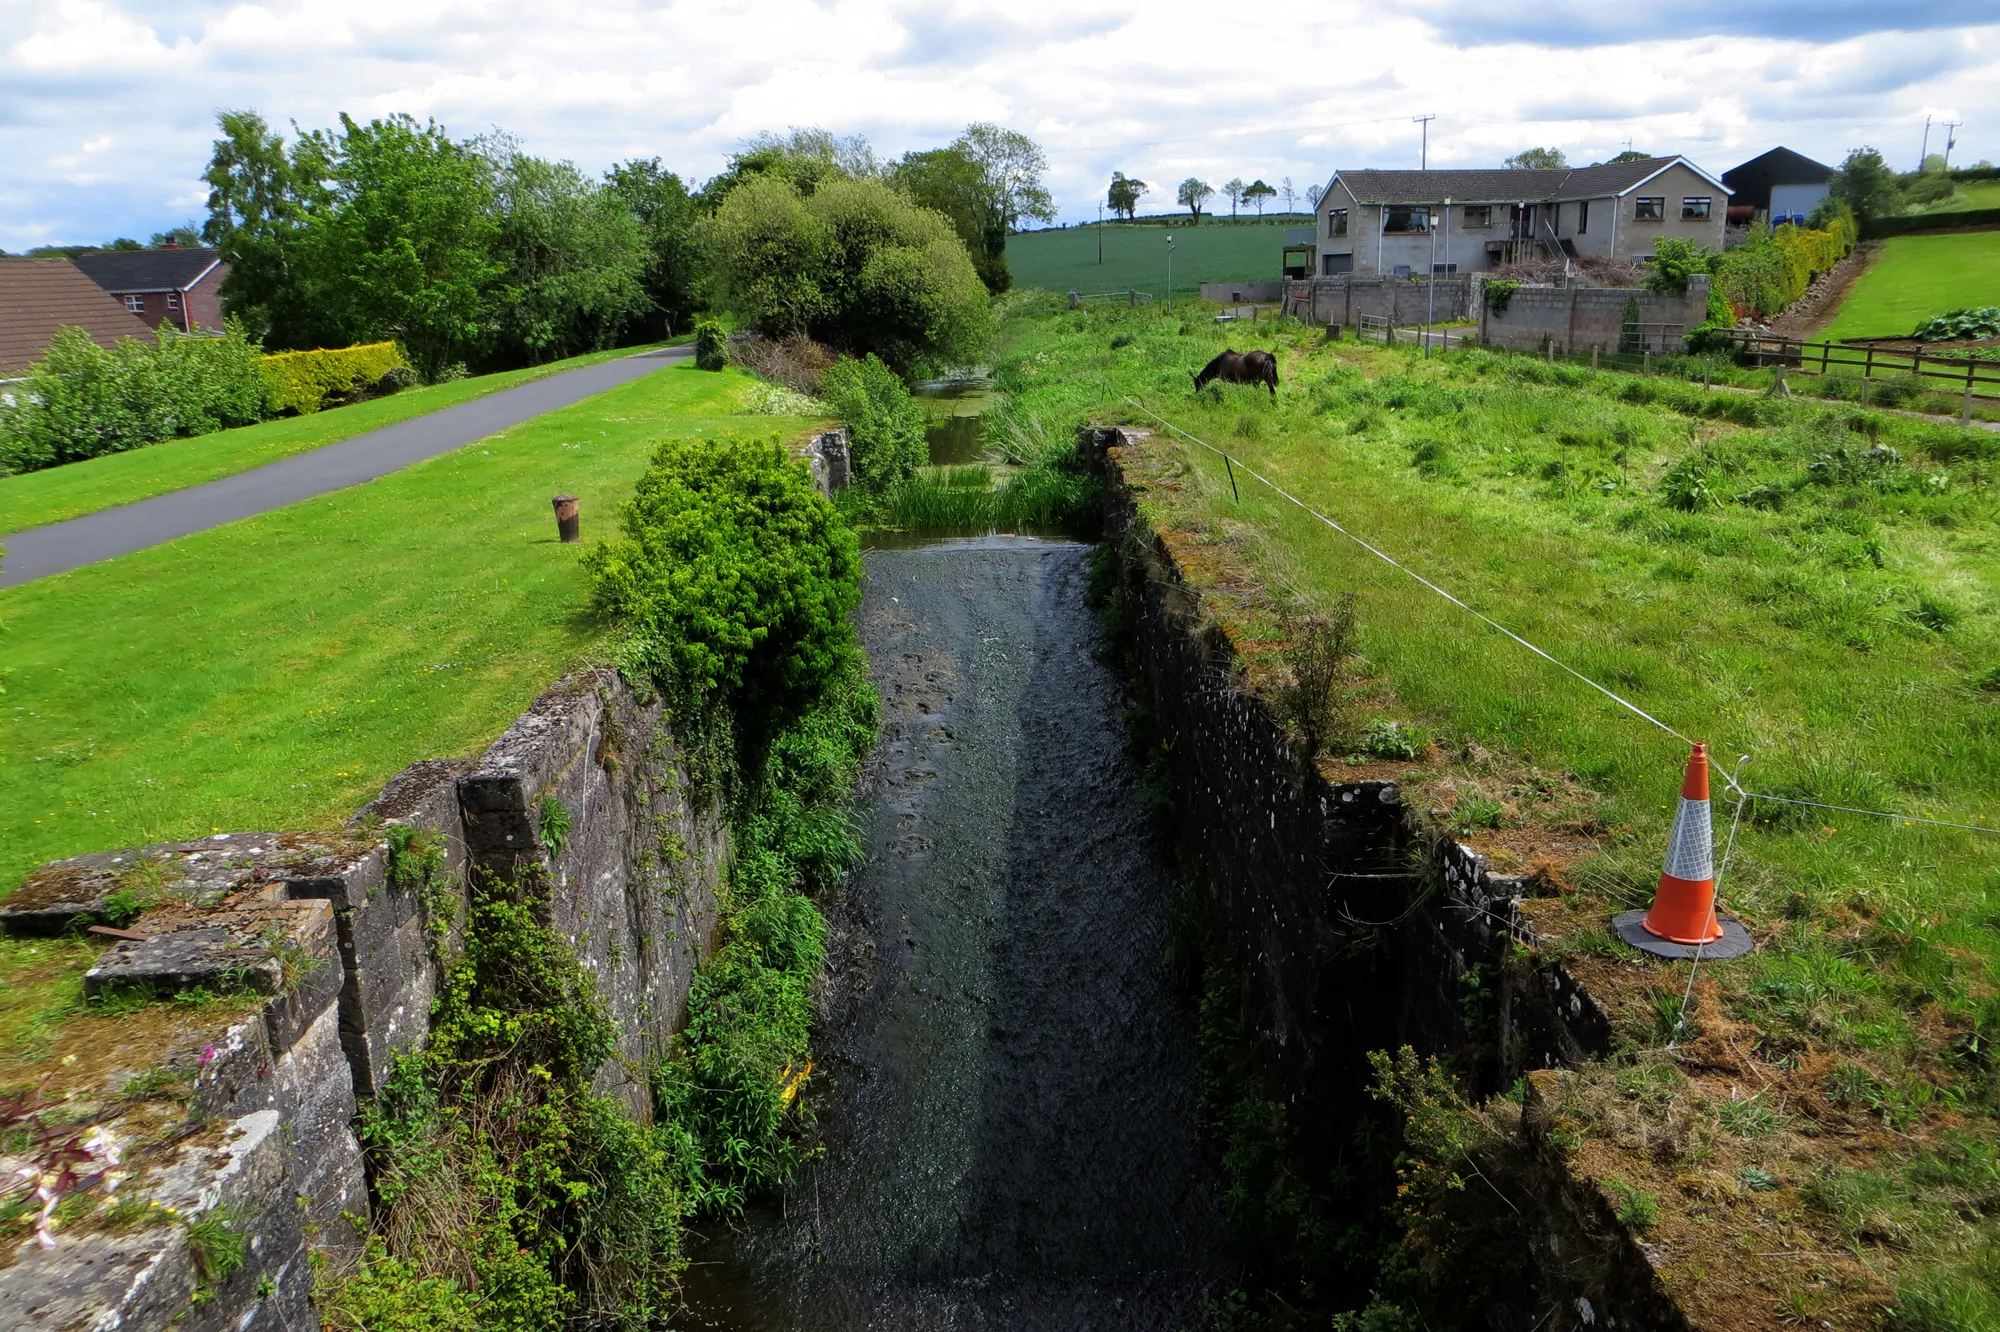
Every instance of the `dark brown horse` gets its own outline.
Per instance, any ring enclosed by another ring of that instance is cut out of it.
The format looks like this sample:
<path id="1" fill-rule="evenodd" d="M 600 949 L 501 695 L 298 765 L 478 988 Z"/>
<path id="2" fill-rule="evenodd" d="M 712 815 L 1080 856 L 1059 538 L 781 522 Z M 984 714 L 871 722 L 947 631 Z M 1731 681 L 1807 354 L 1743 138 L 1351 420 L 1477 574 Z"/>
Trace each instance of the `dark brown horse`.
<path id="1" fill-rule="evenodd" d="M 1239 384 L 1262 384 L 1269 388 L 1274 399 L 1278 382 L 1277 363 L 1274 355 L 1263 350 L 1239 353 L 1232 350 L 1226 350 L 1214 358 L 1203 370 L 1193 377 L 1197 393 L 1213 380 Z"/>

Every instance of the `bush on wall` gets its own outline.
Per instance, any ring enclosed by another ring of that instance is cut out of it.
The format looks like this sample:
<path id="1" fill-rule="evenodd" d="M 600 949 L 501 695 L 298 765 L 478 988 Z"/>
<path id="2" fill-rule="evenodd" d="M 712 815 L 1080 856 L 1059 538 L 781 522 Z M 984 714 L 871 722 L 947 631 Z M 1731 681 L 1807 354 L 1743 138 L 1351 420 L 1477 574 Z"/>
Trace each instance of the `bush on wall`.
<path id="1" fill-rule="evenodd" d="M 408 366 L 395 342 L 385 341 L 337 349 L 288 352 L 263 357 L 259 367 L 269 382 L 272 412 L 293 411 L 301 415 L 310 414 L 363 390 L 374 388 L 386 379 L 397 382 L 391 372 Z"/>
<path id="2" fill-rule="evenodd" d="M 31 366 L 25 380 L 11 389 L 14 404 L 0 409 L 0 472 L 26 472 L 258 421 L 268 410 L 269 385 L 259 370 L 261 348 L 233 322 L 221 337 L 183 335 L 163 325 L 152 340 L 122 338 L 112 350 L 101 348 L 80 328 L 61 328 L 43 358 Z"/>
<path id="3" fill-rule="evenodd" d="M 909 481 L 929 459 L 925 416 L 895 372 L 872 354 L 861 360 L 843 359 L 821 376 L 821 395 L 852 431 L 850 454 L 855 486 L 870 494 L 880 494 Z"/>

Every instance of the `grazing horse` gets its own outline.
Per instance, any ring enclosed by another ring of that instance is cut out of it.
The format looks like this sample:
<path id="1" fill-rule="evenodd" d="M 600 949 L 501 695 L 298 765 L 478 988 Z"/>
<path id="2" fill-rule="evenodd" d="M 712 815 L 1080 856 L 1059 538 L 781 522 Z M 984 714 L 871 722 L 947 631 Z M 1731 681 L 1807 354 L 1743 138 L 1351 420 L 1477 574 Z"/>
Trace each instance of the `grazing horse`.
<path id="1" fill-rule="evenodd" d="M 1200 372 L 1193 377 L 1197 393 L 1213 380 L 1241 384 L 1264 384 L 1275 398 L 1278 381 L 1277 362 L 1271 353 L 1259 350 L 1245 353 L 1226 350 L 1219 354 Z"/>

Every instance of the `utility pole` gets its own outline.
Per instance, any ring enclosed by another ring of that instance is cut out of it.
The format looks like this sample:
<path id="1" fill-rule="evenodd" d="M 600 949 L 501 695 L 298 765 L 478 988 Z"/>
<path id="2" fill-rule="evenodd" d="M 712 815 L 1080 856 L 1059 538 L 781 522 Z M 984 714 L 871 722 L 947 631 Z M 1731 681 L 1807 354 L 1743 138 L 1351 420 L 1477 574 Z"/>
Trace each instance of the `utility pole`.
<path id="1" fill-rule="evenodd" d="M 1102 211 L 1103 205 L 1101 201 L 1097 206 L 1097 241 L 1098 251 L 1097 262 L 1101 267 L 1102 261 Z"/>
<path id="2" fill-rule="evenodd" d="M 1927 114 L 1920 153 L 1919 163 L 1917 169 L 1921 171 L 1928 154 L 1928 136 L 1932 122 L 1932 117 Z"/>
<path id="3" fill-rule="evenodd" d="M 1413 122 L 1421 123 L 1423 132 L 1420 160 L 1420 169 L 1427 169 L 1427 147 L 1428 123 L 1438 117 L 1434 113 L 1417 116 L 1412 118 Z"/>
<path id="4" fill-rule="evenodd" d="M 1427 361 L 1431 356 L 1431 327 L 1434 322 L 1435 310 L 1435 286 L 1437 275 L 1437 233 L 1436 218 L 1429 219 L 1430 261 L 1430 271 L 1427 284 L 1427 311 L 1424 335 L 1424 357 Z"/>
<path id="5" fill-rule="evenodd" d="M 1949 162 L 1950 154 L 1955 146 L 1955 129 L 1962 127 L 1963 122 L 1947 122 L 1946 126 L 1947 132 L 1947 140 L 1944 153 L 1944 163 L 1947 170 L 1949 169 Z"/>
<path id="6" fill-rule="evenodd" d="M 1172 256 L 1174 245 L 1172 234 L 1168 233 L 1166 238 L 1167 246 L 1167 304 L 1168 312 L 1171 313 L 1173 308 L 1172 285 Z"/>

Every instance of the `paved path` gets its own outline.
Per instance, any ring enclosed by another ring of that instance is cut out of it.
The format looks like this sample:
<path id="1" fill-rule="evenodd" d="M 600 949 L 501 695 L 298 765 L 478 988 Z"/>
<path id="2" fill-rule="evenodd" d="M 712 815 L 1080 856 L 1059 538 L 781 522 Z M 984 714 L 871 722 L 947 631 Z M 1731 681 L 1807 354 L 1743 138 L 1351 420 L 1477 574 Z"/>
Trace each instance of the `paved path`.
<path id="1" fill-rule="evenodd" d="M 123 555 L 387 475 L 416 462 L 457 449 L 505 429 L 631 381 L 692 354 L 689 347 L 674 347 L 594 364 L 528 383 L 224 478 L 69 520 L 8 535 L 0 587 L 11 586 Z"/>

